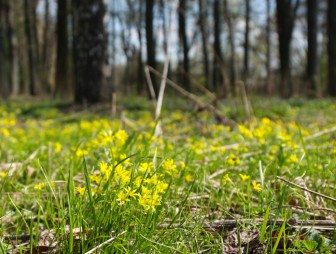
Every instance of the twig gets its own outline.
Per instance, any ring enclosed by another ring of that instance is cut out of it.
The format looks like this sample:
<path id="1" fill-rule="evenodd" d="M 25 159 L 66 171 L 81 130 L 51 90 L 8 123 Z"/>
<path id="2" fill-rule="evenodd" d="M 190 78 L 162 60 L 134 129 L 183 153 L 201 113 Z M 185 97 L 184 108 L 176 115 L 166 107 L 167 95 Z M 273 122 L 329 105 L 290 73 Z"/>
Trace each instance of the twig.
<path id="1" fill-rule="evenodd" d="M 222 121 L 222 123 L 231 127 L 235 125 L 233 121 L 224 116 L 221 112 L 212 105 L 207 103 L 205 103 L 200 100 L 193 94 L 187 91 L 177 84 L 171 80 L 167 78 L 165 78 L 167 83 L 168 84 L 183 95 L 194 102 L 203 109 L 205 109 L 211 112 L 218 118 Z M 150 72 L 154 73 L 157 77 L 163 78 L 162 74 L 153 68 L 149 66 L 148 67 Z"/>
<path id="2" fill-rule="evenodd" d="M 240 90 L 244 107 L 246 116 L 249 118 L 250 118 L 253 112 L 253 110 L 250 102 L 246 92 L 246 88 L 244 83 L 243 81 L 239 81 L 238 83 Z"/>
<path id="3" fill-rule="evenodd" d="M 151 78 L 149 70 L 150 66 L 146 65 L 144 68 L 145 75 L 147 82 L 147 83 L 149 90 L 151 96 L 153 101 L 156 101 L 156 97 L 153 84 Z"/>
<path id="4" fill-rule="evenodd" d="M 336 202 L 336 199 L 317 192 L 301 186 L 292 182 L 289 181 L 281 177 L 279 177 L 277 176 L 276 178 L 287 183 L 300 189 L 316 195 L 319 196 L 324 197 L 322 198 L 328 199 L 332 201 Z"/>
<path id="5" fill-rule="evenodd" d="M 161 113 L 161 111 L 163 100 L 166 84 L 166 80 L 168 75 L 170 59 L 170 49 L 172 42 L 172 37 L 170 37 L 170 39 L 167 45 L 166 53 L 166 57 L 164 65 L 162 77 L 157 102 L 155 113 L 155 120 L 157 121 Z M 171 34 L 173 30 L 173 26 L 172 24 L 177 12 L 177 1 L 175 0 L 173 9 L 172 9 L 170 17 L 169 33 Z M 159 121 L 156 126 L 154 136 L 156 137 L 162 134 L 161 121 Z"/>
<path id="6" fill-rule="evenodd" d="M 324 135 L 329 133 L 334 132 L 336 131 L 336 126 L 333 127 L 325 130 L 323 130 L 321 131 L 313 134 L 305 138 L 306 140 L 310 140 Z"/>
<path id="7" fill-rule="evenodd" d="M 209 222 L 202 226 L 205 230 L 213 232 L 224 229 L 230 230 L 242 224 L 255 224 L 259 225 L 265 222 L 263 218 L 258 218 L 254 219 L 225 219 L 217 220 Z M 289 219 L 291 220 L 286 220 L 286 224 L 290 227 L 303 229 L 301 228 L 310 228 L 312 227 L 327 230 L 336 230 L 336 225 L 334 222 L 326 220 L 293 220 Z M 184 226 L 179 223 L 172 224 L 166 223 L 167 224 L 162 224 L 157 227 L 158 229 L 175 228 L 180 228 Z M 267 225 L 278 225 L 278 226 L 282 225 L 285 220 L 281 219 L 273 220 L 275 219 L 270 219 L 267 221 Z M 195 227 L 195 224 L 189 224 L 188 227 Z"/>
<path id="8" fill-rule="evenodd" d="M 124 231 L 122 232 L 115 237 L 113 237 L 102 243 L 90 250 L 85 253 L 85 254 L 89 254 L 94 252 L 99 249 L 104 245 L 111 242 L 116 238 L 126 233 L 128 231 Z"/>

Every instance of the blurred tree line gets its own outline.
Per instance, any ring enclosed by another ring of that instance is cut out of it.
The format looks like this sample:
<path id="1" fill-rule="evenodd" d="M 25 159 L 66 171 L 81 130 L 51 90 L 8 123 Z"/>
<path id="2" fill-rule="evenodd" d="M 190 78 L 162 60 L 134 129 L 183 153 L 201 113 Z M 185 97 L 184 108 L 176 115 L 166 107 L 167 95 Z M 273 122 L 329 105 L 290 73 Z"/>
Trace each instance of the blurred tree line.
<path id="1" fill-rule="evenodd" d="M 219 98 L 233 96 L 243 87 L 249 93 L 259 93 L 267 95 L 278 95 L 286 98 L 296 95 L 313 97 L 327 95 L 336 97 L 336 0 L 177 0 L 61 0 L 0 0 L 0 96 L 4 99 L 15 97 L 20 95 L 43 96 L 65 99 L 73 98 L 76 103 L 93 103 L 108 99 L 116 92 L 127 94 L 152 95 L 157 96 L 160 82 L 153 72 L 145 73 L 146 65 L 161 72 L 169 45 L 171 57 L 168 77 L 188 91 L 195 92 L 195 87 L 205 87 Z M 176 11 L 176 20 L 170 20 L 170 13 Z"/>

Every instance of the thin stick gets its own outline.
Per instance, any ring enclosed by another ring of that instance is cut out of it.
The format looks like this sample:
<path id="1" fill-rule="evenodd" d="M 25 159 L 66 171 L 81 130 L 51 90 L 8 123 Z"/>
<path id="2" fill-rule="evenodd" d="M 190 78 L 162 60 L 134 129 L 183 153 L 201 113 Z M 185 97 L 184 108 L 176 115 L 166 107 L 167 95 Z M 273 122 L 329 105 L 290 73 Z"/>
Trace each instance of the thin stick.
<path id="1" fill-rule="evenodd" d="M 153 101 L 156 101 L 156 97 L 153 85 L 150 74 L 149 70 L 150 66 L 146 65 L 144 68 L 146 78 L 148 87 L 149 89 L 149 91 Z"/>
<path id="2" fill-rule="evenodd" d="M 169 36 L 170 40 L 168 42 L 166 51 L 166 55 L 163 72 L 158 97 L 156 110 L 155 112 L 155 116 L 156 120 L 157 120 L 161 112 L 162 104 L 165 90 L 169 67 L 170 57 L 170 49 L 172 42 L 172 40 L 173 36 Z M 173 30 L 173 26 L 172 25 L 176 15 L 177 9 L 177 1 L 174 1 L 173 6 L 170 17 L 169 34 L 172 34 Z"/>
<path id="3" fill-rule="evenodd" d="M 336 199 L 325 195 L 314 191 L 306 188 L 294 183 L 287 180 L 283 178 L 277 176 L 276 178 L 287 183 L 300 189 L 316 195 L 319 196 L 324 197 L 322 198 L 328 199 L 332 201 L 336 202 Z"/>
<path id="4" fill-rule="evenodd" d="M 306 140 L 310 140 L 321 136 L 329 133 L 334 132 L 336 131 L 336 126 L 333 127 L 325 130 L 323 130 L 321 131 L 313 134 L 305 138 Z"/>
<path id="5" fill-rule="evenodd" d="M 117 95 L 115 91 L 112 93 L 112 95 L 111 112 L 112 116 L 115 116 L 116 114 L 116 103 Z"/>
<path id="6" fill-rule="evenodd" d="M 193 94 L 187 91 L 177 84 L 171 80 L 167 78 L 165 78 L 167 83 L 168 84 L 183 95 L 185 96 L 197 104 L 200 108 L 205 109 L 215 114 L 216 117 L 220 118 L 223 124 L 233 127 L 235 124 L 234 122 L 226 117 L 217 109 L 212 105 L 211 104 L 205 103 L 200 100 Z M 163 78 L 162 74 L 153 68 L 149 66 L 148 67 L 150 72 L 154 73 L 157 77 Z"/>
<path id="7" fill-rule="evenodd" d="M 166 53 L 166 57 L 164 65 L 163 71 L 158 98 L 155 113 L 155 120 L 157 121 L 161 113 L 162 106 L 164 95 L 166 84 L 166 80 L 168 75 L 170 59 L 170 49 L 172 42 L 172 37 L 173 39 L 172 35 L 169 39 L 167 46 Z M 175 18 L 177 11 L 177 1 L 175 0 L 173 4 L 173 7 L 170 15 L 169 34 L 173 34 L 173 21 Z M 156 126 L 155 130 L 154 137 L 157 137 L 162 134 L 161 121 L 159 121 Z"/>
<path id="8" fill-rule="evenodd" d="M 89 254 L 94 252 L 99 249 L 104 245 L 111 242 L 116 238 L 126 233 L 128 231 L 123 231 L 123 232 L 119 234 L 115 237 L 113 237 L 102 243 L 92 249 L 85 253 L 85 254 Z"/>

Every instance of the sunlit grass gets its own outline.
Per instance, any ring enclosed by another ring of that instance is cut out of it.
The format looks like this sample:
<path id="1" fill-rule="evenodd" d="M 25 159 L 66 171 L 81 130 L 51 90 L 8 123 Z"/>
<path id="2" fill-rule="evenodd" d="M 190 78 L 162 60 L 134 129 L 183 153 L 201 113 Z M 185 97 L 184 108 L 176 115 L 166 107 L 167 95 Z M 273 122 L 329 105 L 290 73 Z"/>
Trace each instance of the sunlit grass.
<path id="1" fill-rule="evenodd" d="M 273 100 L 254 103 L 255 118 L 246 120 L 241 109 L 228 104 L 222 104 L 223 112 L 233 116 L 238 124 L 233 128 L 218 124 L 209 112 L 198 112 L 174 109 L 169 102 L 161 117 L 163 132 L 163 137 L 154 137 L 155 124 L 151 112 L 151 105 L 144 102 L 135 112 L 132 105 L 115 118 L 85 111 L 71 116 L 48 104 L 9 104 L 0 106 L 0 193 L 2 205 L 0 211 L 0 237 L 30 234 L 29 246 L 22 245 L 22 250 L 33 250 L 34 246 L 41 246 L 38 235 L 45 230 L 51 230 L 56 239 L 48 241 L 47 248 L 56 248 L 65 253 L 80 251 L 84 253 L 102 243 L 107 242 L 100 248 L 104 253 L 164 252 L 193 253 L 208 251 L 212 253 L 223 252 L 228 244 L 224 236 L 231 231 L 223 229 L 212 231 L 206 228 L 212 221 L 230 219 L 236 220 L 251 219 L 250 223 L 240 223 L 235 232 L 239 238 L 243 235 L 236 232 L 258 232 L 267 253 L 284 248 L 287 252 L 314 248 L 313 243 L 301 241 L 306 233 L 287 228 L 286 223 L 266 224 L 266 220 L 294 219 L 299 220 L 314 220 L 313 215 L 335 220 L 335 213 L 330 212 L 335 206 L 334 202 L 315 196 L 277 180 L 276 176 L 280 176 L 298 184 L 331 197 L 336 197 L 336 153 L 334 136 L 335 130 L 316 135 L 323 130 L 331 130 L 335 127 L 336 107 L 332 101 L 293 101 L 287 102 Z M 1 249 L 9 251 L 13 247 L 5 238 L 1 238 Z M 330 242 L 325 248 L 332 248 L 335 243 L 335 232 L 327 235 Z M 244 246 L 245 239 L 237 239 L 237 248 Z M 282 243 L 287 236 L 291 241 L 290 247 Z M 264 223 L 253 222 L 264 218 Z M 315 249 L 322 248 L 320 243 Z"/>

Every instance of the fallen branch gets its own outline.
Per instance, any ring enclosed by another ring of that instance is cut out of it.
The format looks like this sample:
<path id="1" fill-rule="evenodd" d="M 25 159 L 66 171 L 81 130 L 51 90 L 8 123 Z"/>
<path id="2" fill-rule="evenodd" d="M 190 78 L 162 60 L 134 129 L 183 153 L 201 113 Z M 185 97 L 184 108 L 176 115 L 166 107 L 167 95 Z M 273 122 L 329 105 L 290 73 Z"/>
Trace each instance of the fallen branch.
<path id="1" fill-rule="evenodd" d="M 236 124 L 230 119 L 229 119 L 225 116 L 216 108 L 212 105 L 207 103 L 205 103 L 200 100 L 193 94 L 187 91 L 177 84 L 171 80 L 167 78 L 163 77 L 163 75 L 152 67 L 148 66 L 149 71 L 156 75 L 157 76 L 162 79 L 165 79 L 167 83 L 168 84 L 183 95 L 194 102 L 195 103 L 201 108 L 209 111 L 213 113 L 217 119 L 218 118 L 224 125 L 227 125 L 231 127 L 232 127 Z"/>
<path id="2" fill-rule="evenodd" d="M 334 132 L 336 132 L 336 126 L 333 127 L 325 130 L 323 130 L 319 132 L 317 132 L 305 138 L 305 140 L 310 140 L 324 135 Z"/>
<path id="3" fill-rule="evenodd" d="M 287 183 L 300 189 L 316 195 L 332 201 L 336 202 L 336 199 L 331 197 L 317 192 L 301 186 L 292 182 L 289 181 L 283 178 L 277 176 L 276 178 Z"/>
<path id="4" fill-rule="evenodd" d="M 336 230 L 336 225 L 334 222 L 326 220 L 296 220 L 292 219 L 286 220 L 280 219 L 276 220 L 270 219 L 267 221 L 267 225 L 274 225 L 281 226 L 285 221 L 288 226 L 294 228 L 301 229 L 308 228 L 312 228 L 324 230 Z M 258 218 L 256 219 L 225 219 L 217 220 L 210 222 L 206 223 L 203 228 L 208 231 L 215 232 L 220 231 L 224 229 L 231 230 L 238 227 L 239 225 L 246 224 L 260 225 L 264 223 L 264 218 Z M 175 228 L 180 228 L 184 226 L 178 223 L 172 224 L 167 223 L 165 224 L 158 225 L 158 229 Z M 191 228 L 196 226 L 192 224 L 187 226 Z"/>
<path id="5" fill-rule="evenodd" d="M 89 251 L 84 254 L 89 254 L 94 252 L 99 249 L 104 245 L 111 242 L 116 238 L 126 233 L 128 231 L 124 231 L 122 232 L 116 236 L 111 238 L 95 247 Z"/>

